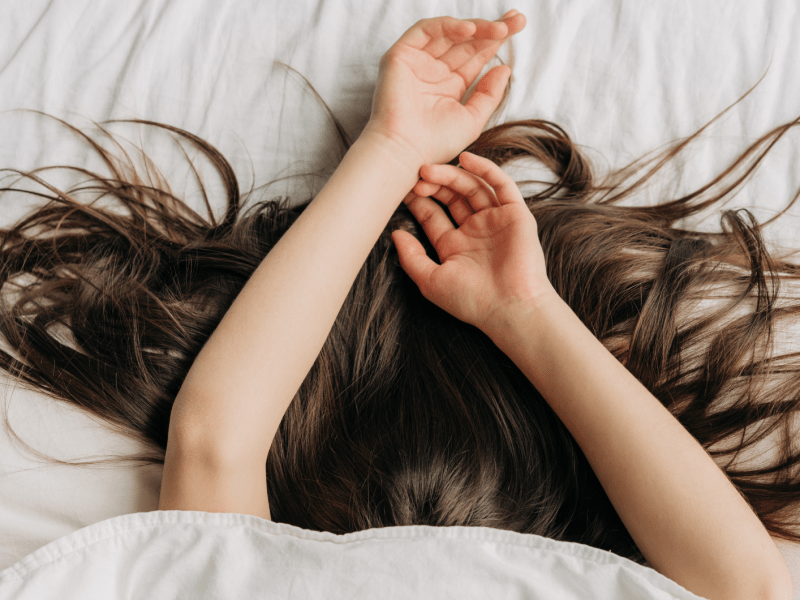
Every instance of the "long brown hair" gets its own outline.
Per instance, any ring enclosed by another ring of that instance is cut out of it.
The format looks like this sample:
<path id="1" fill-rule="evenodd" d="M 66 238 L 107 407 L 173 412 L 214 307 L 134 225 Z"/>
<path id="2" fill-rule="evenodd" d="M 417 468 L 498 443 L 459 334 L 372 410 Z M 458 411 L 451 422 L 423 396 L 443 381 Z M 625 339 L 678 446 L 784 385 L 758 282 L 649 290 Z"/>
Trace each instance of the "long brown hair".
<path id="1" fill-rule="evenodd" d="M 413 232 L 436 255 L 409 211 L 401 204 L 364 264 L 317 360 L 284 417 L 266 463 L 272 519 L 310 529 L 343 533 L 370 528 L 409 524 L 487 526 L 589 544 L 644 562 L 572 436 L 525 377 L 481 332 L 458 321 L 425 300 L 400 267 L 389 233 L 398 227 Z M 529 120 L 503 124 L 484 132 L 468 150 L 503 164 L 519 157 L 534 157 L 554 175 L 526 200 L 537 220 L 551 283 L 590 329 L 633 374 L 640 379 L 713 456 L 774 536 L 800 542 L 797 520 L 800 483 L 796 474 L 800 456 L 791 441 L 791 420 L 800 402 L 800 355 L 775 351 L 774 328 L 797 318 L 800 302 L 787 286 L 800 275 L 794 262 L 768 254 L 759 226 L 747 211 L 723 211 L 721 233 L 703 233 L 679 228 L 680 220 L 721 202 L 742 185 L 771 148 L 797 121 L 767 132 L 706 187 L 655 206 L 622 206 L 693 140 L 694 136 L 598 181 L 589 162 L 561 128 L 547 121 Z M 140 122 L 172 132 L 201 151 L 222 178 L 227 209 L 217 220 L 206 197 L 207 215 L 193 211 L 165 185 L 155 184 L 93 137 L 74 128 L 106 164 L 107 175 L 69 166 L 83 181 L 66 190 L 47 183 L 41 171 L 18 173 L 36 187 L 2 187 L 40 196 L 46 201 L 27 217 L 0 233 L 0 282 L 3 292 L 0 329 L 11 349 L 0 352 L 0 367 L 39 391 L 81 407 L 151 446 L 143 461 L 162 462 L 172 402 L 194 358 L 254 269 L 306 206 L 279 199 L 244 202 L 231 166 L 216 148 L 187 132 L 165 124 Z M 758 465 L 736 459 L 772 433 L 774 456 Z"/>

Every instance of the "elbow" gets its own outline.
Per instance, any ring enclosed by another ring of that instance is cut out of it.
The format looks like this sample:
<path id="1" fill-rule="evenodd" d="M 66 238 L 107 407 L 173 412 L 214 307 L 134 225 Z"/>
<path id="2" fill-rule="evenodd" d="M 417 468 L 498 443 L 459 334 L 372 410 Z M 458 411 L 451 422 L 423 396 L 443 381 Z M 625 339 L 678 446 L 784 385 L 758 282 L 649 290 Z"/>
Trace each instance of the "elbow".
<path id="1" fill-rule="evenodd" d="M 783 570 L 776 575 L 768 586 L 764 597 L 768 600 L 792 600 L 794 596 L 793 591 L 793 582 L 789 571 L 784 562 Z"/>
<path id="2" fill-rule="evenodd" d="M 750 565 L 749 569 L 743 568 L 733 576 L 730 572 L 724 577 L 717 577 L 715 583 L 709 580 L 704 584 L 697 584 L 685 587 L 690 591 L 703 598 L 710 600 L 793 600 L 793 585 L 790 572 L 781 555 L 779 561 L 773 561 L 769 566 L 763 565 Z"/>
<path id="3" fill-rule="evenodd" d="M 748 585 L 739 588 L 734 591 L 729 588 L 716 595 L 709 596 L 710 600 L 722 599 L 735 600 L 793 600 L 793 584 L 789 570 L 782 561 L 782 568 L 778 567 L 767 576 L 757 581 L 753 581 Z"/>
<path id="4" fill-rule="evenodd" d="M 763 597 L 766 600 L 793 600 L 793 583 L 791 574 L 785 561 L 781 554 L 779 560 L 776 560 L 773 571 L 770 575 L 768 580 L 764 586 Z"/>

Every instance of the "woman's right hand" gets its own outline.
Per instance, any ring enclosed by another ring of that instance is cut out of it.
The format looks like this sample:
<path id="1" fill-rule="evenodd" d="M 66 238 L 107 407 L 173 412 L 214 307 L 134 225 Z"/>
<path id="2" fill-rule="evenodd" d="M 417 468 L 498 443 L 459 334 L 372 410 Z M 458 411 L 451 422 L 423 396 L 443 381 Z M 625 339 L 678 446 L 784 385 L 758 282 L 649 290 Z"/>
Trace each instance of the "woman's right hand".
<path id="1" fill-rule="evenodd" d="M 423 228 L 438 254 L 441 265 L 430 259 L 419 241 L 405 230 L 392 232 L 402 267 L 418 286 L 423 296 L 453 316 L 477 327 L 492 337 L 492 331 L 499 331 L 514 311 L 532 311 L 549 299 L 557 297 L 546 275 L 544 255 L 538 238 L 536 222 L 514 181 L 490 160 L 464 151 L 459 158 L 463 169 L 448 165 L 424 165 L 420 171 L 421 179 L 404 201 Z M 442 207 L 431 196 L 446 205 L 458 227 L 453 225 Z"/>

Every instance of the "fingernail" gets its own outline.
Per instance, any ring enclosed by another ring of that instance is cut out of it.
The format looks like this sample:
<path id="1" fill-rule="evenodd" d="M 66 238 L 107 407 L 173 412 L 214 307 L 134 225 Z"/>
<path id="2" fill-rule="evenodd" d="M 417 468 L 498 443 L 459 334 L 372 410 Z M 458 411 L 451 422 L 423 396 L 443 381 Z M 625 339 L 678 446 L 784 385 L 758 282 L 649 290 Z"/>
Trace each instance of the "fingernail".
<path id="1" fill-rule="evenodd" d="M 518 11 L 516 9 L 512 9 L 506 13 L 503 18 L 504 19 L 510 18 L 518 14 Z"/>

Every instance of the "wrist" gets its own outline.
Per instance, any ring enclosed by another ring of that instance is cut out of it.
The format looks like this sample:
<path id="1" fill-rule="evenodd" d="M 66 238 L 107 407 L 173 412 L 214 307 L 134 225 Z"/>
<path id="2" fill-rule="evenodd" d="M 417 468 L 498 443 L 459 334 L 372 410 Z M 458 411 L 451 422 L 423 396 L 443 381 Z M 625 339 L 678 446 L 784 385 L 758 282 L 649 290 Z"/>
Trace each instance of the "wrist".
<path id="1" fill-rule="evenodd" d="M 513 352 L 513 347 L 524 340 L 526 346 L 542 347 L 546 344 L 547 332 L 550 323 L 556 323 L 564 318 L 565 311 L 574 315 L 571 309 L 555 291 L 551 288 L 534 299 L 526 299 L 507 304 L 493 312 L 480 329 L 505 353 Z"/>
<path id="2" fill-rule="evenodd" d="M 369 146 L 376 151 L 388 155 L 400 168 L 411 171 L 418 177 L 420 167 L 426 163 L 420 151 L 408 142 L 383 132 L 377 124 L 370 120 L 357 140 Z"/>

